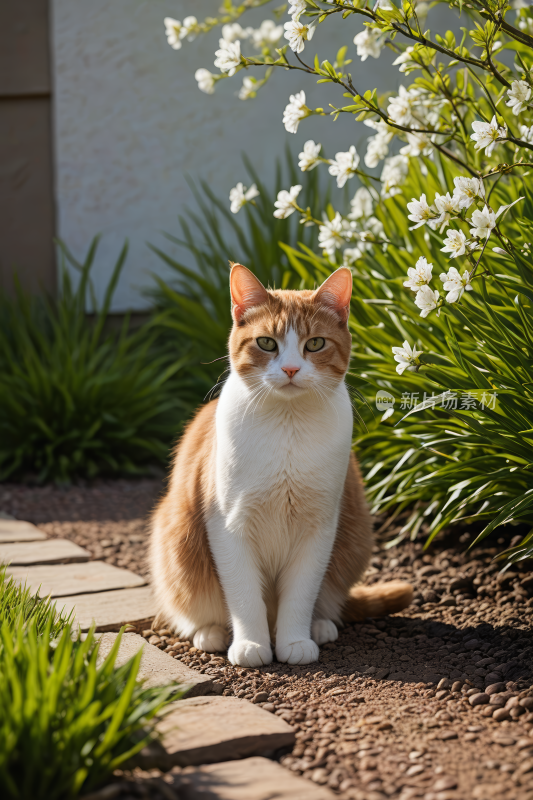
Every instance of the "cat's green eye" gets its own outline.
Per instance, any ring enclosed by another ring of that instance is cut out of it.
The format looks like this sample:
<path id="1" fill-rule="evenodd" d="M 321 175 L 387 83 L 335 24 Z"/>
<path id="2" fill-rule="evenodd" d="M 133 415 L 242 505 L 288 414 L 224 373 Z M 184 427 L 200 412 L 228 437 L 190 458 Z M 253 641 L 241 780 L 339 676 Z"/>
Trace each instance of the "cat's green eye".
<path id="1" fill-rule="evenodd" d="M 258 345 L 262 350 L 271 352 L 277 349 L 277 344 L 275 340 L 269 337 L 258 337 L 256 341 Z"/>
<path id="2" fill-rule="evenodd" d="M 307 341 L 305 347 L 308 351 L 312 352 L 316 352 L 320 350 L 324 347 L 325 343 L 325 339 L 321 337 L 316 337 Z"/>

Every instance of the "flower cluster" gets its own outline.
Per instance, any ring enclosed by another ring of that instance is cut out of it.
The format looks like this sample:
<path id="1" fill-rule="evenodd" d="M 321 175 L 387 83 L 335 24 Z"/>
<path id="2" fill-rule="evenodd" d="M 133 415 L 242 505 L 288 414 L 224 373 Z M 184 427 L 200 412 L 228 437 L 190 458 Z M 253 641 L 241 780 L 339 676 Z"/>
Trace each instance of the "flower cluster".
<path id="1" fill-rule="evenodd" d="M 484 184 L 482 178 L 455 177 L 454 182 L 454 191 L 452 196 L 448 193 L 444 195 L 436 194 L 433 205 L 429 206 L 425 193 L 417 201 L 414 197 L 406 206 L 410 213 L 407 218 L 415 223 L 409 230 L 416 229 L 426 224 L 442 233 L 452 220 L 460 219 L 470 224 L 470 234 L 472 238 L 468 239 L 463 231 L 455 229 L 449 230 L 443 242 L 442 252 L 449 253 L 451 258 L 459 257 L 468 253 L 480 246 L 480 241 L 487 240 L 496 227 L 498 218 L 513 205 L 523 198 L 519 198 L 509 205 L 500 207 L 496 213 L 486 203 Z M 475 202 L 484 206 L 474 210 L 470 219 L 466 221 L 464 213 Z"/>
<path id="2" fill-rule="evenodd" d="M 279 191 L 273 212 L 276 218 L 284 220 L 298 211 L 301 225 L 317 227 L 319 248 L 332 265 L 341 263 L 359 269 L 357 263 L 371 248 L 393 248 L 410 253 L 419 236 L 406 238 L 395 223 L 383 229 L 389 212 L 401 207 L 397 197 L 406 191 L 406 183 L 420 187 L 409 191 L 406 214 L 412 231 L 423 228 L 427 257 L 414 258 L 403 285 L 414 293 L 414 302 L 422 319 L 449 303 L 457 303 L 471 287 L 478 268 L 481 276 L 493 275 L 486 245 L 498 238 L 491 252 L 510 263 L 531 259 L 533 244 L 526 241 L 530 209 L 509 228 L 501 224 L 509 208 L 519 202 L 517 184 L 530 181 L 533 144 L 533 74 L 524 55 L 528 37 L 533 35 L 533 10 L 520 4 L 515 25 L 500 26 L 496 40 L 491 21 L 465 33 L 472 41 L 458 45 L 452 30 L 433 38 L 424 24 L 429 5 L 421 0 L 401 4 L 398 0 L 377 0 L 363 8 L 359 2 L 289 0 L 286 20 L 279 20 L 280 9 L 256 28 L 240 25 L 245 11 L 263 4 L 265 0 L 246 0 L 239 6 L 224 3 L 219 19 L 165 18 L 165 32 L 170 46 L 174 49 L 219 25 L 221 36 L 214 60 L 218 73 L 198 68 L 195 75 L 200 91 L 213 95 L 218 81 L 246 69 L 238 94 L 240 100 L 254 99 L 276 67 L 311 74 L 349 100 L 343 107 L 310 108 L 303 90 L 291 94 L 281 119 L 287 132 L 298 135 L 302 121 L 313 115 L 354 115 L 370 129 L 365 149 L 348 142 L 330 159 L 312 138 L 299 145 L 298 166 L 305 173 L 324 163 L 339 190 L 355 177 L 361 182 L 346 212 L 330 206 L 321 214 L 299 206 L 302 185 Z M 385 45 L 396 51 L 394 64 L 404 76 L 419 70 L 415 83 L 401 86 L 383 102 L 375 90 L 362 91 L 360 73 L 353 78 L 346 68 L 355 54 L 362 62 L 379 58 Z M 350 45 L 340 48 L 334 61 L 320 61 L 307 52 L 320 24 L 332 19 L 358 20 L 348 7 L 353 5 L 365 15 L 363 30 L 349 36 Z M 398 373 L 419 370 L 421 352 L 405 341 L 402 347 L 393 348 Z M 440 284 L 436 288 L 430 254 L 434 246 L 451 259 L 466 258 L 467 268 L 450 267 L 440 273 Z M 257 187 L 238 184 L 230 191 L 230 208 L 234 214 L 257 197 Z M 513 67 L 498 60 L 509 43 L 518 43 Z M 410 30 L 408 46 L 397 45 L 403 28 Z M 463 167 L 451 186 L 450 165 Z M 263 66 L 263 76 L 250 75 L 248 68 Z M 501 9 L 502 19 L 511 11 L 508 4 Z M 449 62 L 443 66 L 440 53 L 449 56 Z"/>
<path id="3" fill-rule="evenodd" d="M 443 301 L 440 291 L 432 289 L 429 285 L 432 279 L 433 264 L 428 262 L 425 257 L 420 257 L 414 267 L 408 269 L 408 276 L 403 285 L 416 293 L 414 302 L 420 310 L 420 316 L 424 318 L 432 311 L 436 309 L 438 314 Z M 457 302 L 462 296 L 465 290 L 470 292 L 472 289 L 469 270 L 465 270 L 462 277 L 456 267 L 451 267 L 447 273 L 440 273 L 440 279 L 443 284 L 443 290 L 447 293 L 445 297 L 446 302 L 451 303 Z"/>
<path id="4" fill-rule="evenodd" d="M 183 39 L 189 41 L 193 41 L 199 33 L 199 27 L 197 18 L 193 16 L 189 16 L 184 19 L 183 23 L 171 17 L 164 18 L 165 32 L 168 43 L 173 49 L 177 50 L 181 48 Z"/>

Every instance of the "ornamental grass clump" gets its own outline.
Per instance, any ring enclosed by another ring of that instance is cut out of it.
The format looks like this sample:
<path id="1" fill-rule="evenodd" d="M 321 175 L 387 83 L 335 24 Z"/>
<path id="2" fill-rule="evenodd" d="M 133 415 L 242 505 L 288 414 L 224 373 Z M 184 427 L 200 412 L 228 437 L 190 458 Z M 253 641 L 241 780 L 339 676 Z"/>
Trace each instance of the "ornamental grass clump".
<path id="1" fill-rule="evenodd" d="M 146 688 L 137 679 L 142 651 L 118 669 L 115 665 L 121 638 L 120 634 L 106 658 L 98 662 L 98 643 L 92 630 L 82 639 L 70 616 L 66 616 L 48 599 L 43 599 L 6 576 L 5 567 L 0 567 L 0 784 L 4 800 L 69 800 L 100 785 L 120 765 L 140 751 L 153 738 L 156 717 L 170 701 L 180 698 L 181 692 L 178 686 Z"/>
<path id="2" fill-rule="evenodd" d="M 67 482 L 76 477 L 92 478 L 97 475 L 140 474 L 154 463 L 165 464 L 171 441 L 191 408 L 191 388 L 195 379 L 191 372 L 185 377 L 182 372 L 187 360 L 184 348 L 179 352 L 160 346 L 155 353 L 156 333 L 146 326 L 131 330 L 127 314 L 118 332 L 109 325 L 109 311 L 113 293 L 125 261 L 127 248 L 123 249 L 113 269 L 102 305 L 98 308 L 91 285 L 90 273 L 97 246 L 95 238 L 82 265 L 63 247 L 60 295 L 56 301 L 43 296 L 31 299 L 20 289 L 14 300 L 0 296 L 0 480 L 30 475 L 39 481 Z M 75 289 L 64 262 L 67 258 L 80 277 Z M 87 302 L 95 310 L 91 320 L 86 313 Z"/>
<path id="3" fill-rule="evenodd" d="M 300 143 L 299 170 L 327 170 L 338 188 L 359 184 L 348 208 L 341 193 L 316 210 L 297 179 L 281 188 L 272 212 L 278 219 L 299 217 L 307 228 L 317 231 L 318 247 L 285 247 L 286 256 L 305 286 L 342 264 L 352 267 L 355 281 L 350 323 L 354 337 L 353 384 L 373 400 L 377 390 L 390 394 L 381 421 L 357 439 L 374 511 L 411 512 L 399 535 L 415 537 L 424 519 L 429 524 L 429 542 L 445 526 L 460 520 L 483 524 L 477 542 L 501 525 L 522 523 L 523 540 L 504 555 L 517 560 L 533 555 L 533 442 L 533 194 L 530 187 L 533 167 L 533 8 L 514 9 L 508 0 L 480 0 L 439 3 L 378 1 L 372 6 L 365 0 L 291 0 L 285 23 L 274 8 L 268 38 L 240 22 L 254 2 L 235 5 L 229 0 L 216 18 L 165 19 L 167 36 L 175 48 L 221 25 L 216 74 L 204 69 L 195 74 L 202 92 L 218 91 L 222 81 L 245 73 L 241 97 L 248 102 L 260 94 L 275 69 L 294 70 L 302 77 L 302 89 L 290 96 L 279 119 L 289 133 L 299 134 L 313 114 L 346 122 L 346 147 L 333 156 L 312 140 Z M 372 73 L 358 63 L 379 57 L 385 47 L 395 52 L 394 65 L 406 79 L 398 90 L 379 97 L 376 89 L 363 84 Z M 319 59 L 320 28 L 337 18 L 342 46 L 334 56 Z M 303 85 L 309 78 L 329 86 L 330 108 L 310 108 Z M 352 143 L 354 117 L 371 130 L 363 153 Z M 449 16 L 449 30 L 432 33 L 429 26 L 434 5 Z M 237 211 L 258 201 L 243 192 Z"/>
<path id="4" fill-rule="evenodd" d="M 33 619 L 26 627 L 18 626 L 14 632 L 6 622 L 0 628 L 0 781 L 4 800 L 69 800 L 98 786 L 122 764 L 137 753 L 151 740 L 155 717 L 171 699 L 177 699 L 176 686 L 145 688 L 137 680 L 141 651 L 125 665 L 115 668 L 120 636 L 104 661 L 97 665 L 98 646 L 91 631 L 83 642 L 77 637 L 69 623 L 56 638 L 51 637 L 53 624 L 51 618 L 40 634 Z"/>

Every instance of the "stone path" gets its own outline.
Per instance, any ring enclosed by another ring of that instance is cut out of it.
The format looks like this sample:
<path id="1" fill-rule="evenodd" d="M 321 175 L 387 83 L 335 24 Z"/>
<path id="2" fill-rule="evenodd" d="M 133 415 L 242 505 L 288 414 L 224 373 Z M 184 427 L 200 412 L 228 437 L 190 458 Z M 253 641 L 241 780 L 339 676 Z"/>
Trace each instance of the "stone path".
<path id="1" fill-rule="evenodd" d="M 174 782 L 180 798 L 223 800 L 305 800 L 332 800 L 334 795 L 325 787 L 318 787 L 268 759 L 284 748 L 291 749 L 296 743 L 295 730 L 283 719 L 246 700 L 219 696 L 225 688 L 211 676 L 192 669 L 135 633 L 124 633 L 116 662 L 117 666 L 124 664 L 143 648 L 138 676 L 149 686 L 166 685 L 175 682 L 184 688 L 185 699 L 175 702 L 158 724 L 160 739 L 140 754 L 137 763 L 143 766 L 168 771 L 168 782 Z M 8 564 L 7 573 L 36 592 L 57 599 L 57 608 L 72 613 L 82 630 L 87 630 L 93 623 L 100 634 L 98 662 L 103 661 L 115 643 L 118 629 L 125 624 L 140 626 L 151 621 L 155 613 L 153 597 L 143 577 L 100 561 L 89 561 L 90 553 L 69 540 L 48 539 L 44 533 L 29 523 L 1 517 L 0 522 L 0 563 Z M 93 797 L 109 798 L 121 795 L 117 784 L 112 784 Z"/>

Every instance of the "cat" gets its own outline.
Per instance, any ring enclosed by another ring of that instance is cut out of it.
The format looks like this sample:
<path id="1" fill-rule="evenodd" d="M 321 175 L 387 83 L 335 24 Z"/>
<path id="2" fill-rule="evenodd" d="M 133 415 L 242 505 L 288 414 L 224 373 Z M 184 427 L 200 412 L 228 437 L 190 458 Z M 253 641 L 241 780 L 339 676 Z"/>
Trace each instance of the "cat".
<path id="1" fill-rule="evenodd" d="M 273 661 L 272 640 L 278 661 L 304 665 L 318 660 L 320 645 L 337 639 L 339 624 L 401 610 L 412 602 L 412 586 L 398 581 L 366 587 L 353 587 L 363 578 L 373 547 L 372 524 L 357 463 L 351 448 L 353 426 L 352 407 L 344 379 L 350 362 L 351 338 L 347 324 L 352 287 L 352 271 L 341 266 L 315 291 L 267 290 L 245 266 L 233 263 L 230 274 L 233 326 L 229 339 L 230 372 L 219 397 L 203 406 L 188 426 L 175 451 L 168 490 L 153 514 L 150 556 L 154 588 L 162 620 L 204 652 L 224 651 L 230 643 L 228 658 L 232 664 L 255 668 Z"/>

